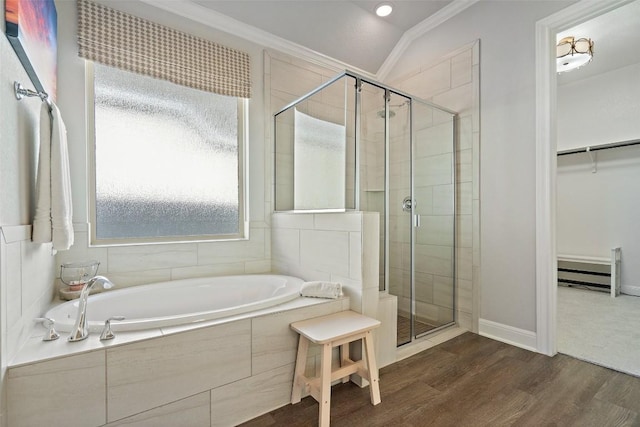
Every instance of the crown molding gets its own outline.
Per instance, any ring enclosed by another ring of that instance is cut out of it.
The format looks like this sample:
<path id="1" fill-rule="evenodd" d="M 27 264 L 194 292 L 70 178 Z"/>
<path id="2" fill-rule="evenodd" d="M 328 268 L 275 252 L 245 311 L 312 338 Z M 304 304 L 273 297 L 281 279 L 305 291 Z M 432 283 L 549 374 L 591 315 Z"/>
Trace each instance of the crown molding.
<path id="1" fill-rule="evenodd" d="M 363 76 L 379 81 L 384 81 L 413 41 L 427 33 L 480 0 L 455 0 L 428 18 L 406 31 L 376 73 L 363 70 L 341 61 L 285 39 L 205 7 L 190 0 L 179 1 L 171 0 L 139 0 L 139 1 L 166 11 L 249 41 L 269 49 L 273 49 L 316 64 L 342 70 L 350 70 Z"/>
<path id="2" fill-rule="evenodd" d="M 379 81 L 384 81 L 403 54 L 411 44 L 415 40 L 453 17 L 479 1 L 480 0 L 455 0 L 428 18 L 417 24 L 405 32 L 384 62 L 378 70 L 376 76 Z"/>
<path id="3" fill-rule="evenodd" d="M 189 0 L 182 1 L 168 0 L 139 0 L 139 1 L 166 11 L 249 41 L 266 48 L 273 49 L 308 61 L 318 65 L 327 66 L 342 70 L 349 70 L 369 78 L 376 79 L 376 74 L 361 69 L 282 38 L 260 29 L 205 7 Z"/>

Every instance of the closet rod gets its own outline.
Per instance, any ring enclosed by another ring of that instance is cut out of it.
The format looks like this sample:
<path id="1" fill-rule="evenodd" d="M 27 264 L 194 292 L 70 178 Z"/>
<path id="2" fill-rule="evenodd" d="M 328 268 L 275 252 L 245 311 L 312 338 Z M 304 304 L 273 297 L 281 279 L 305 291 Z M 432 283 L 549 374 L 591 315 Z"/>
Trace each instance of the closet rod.
<path id="1" fill-rule="evenodd" d="M 627 146 L 640 145 L 640 138 L 635 140 L 631 140 L 599 145 L 580 148 L 558 151 L 557 154 L 559 156 L 587 152 L 623 147 Z"/>

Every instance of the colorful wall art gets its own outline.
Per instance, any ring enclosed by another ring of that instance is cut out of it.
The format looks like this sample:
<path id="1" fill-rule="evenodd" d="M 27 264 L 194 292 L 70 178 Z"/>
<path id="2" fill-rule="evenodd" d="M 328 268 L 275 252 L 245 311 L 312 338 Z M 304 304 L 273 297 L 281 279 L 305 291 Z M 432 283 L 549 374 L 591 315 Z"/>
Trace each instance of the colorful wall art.
<path id="1" fill-rule="evenodd" d="M 37 91 L 48 93 L 52 99 L 55 99 L 57 90 L 57 15 L 54 0 L 6 0 L 5 7 L 6 34 Z"/>

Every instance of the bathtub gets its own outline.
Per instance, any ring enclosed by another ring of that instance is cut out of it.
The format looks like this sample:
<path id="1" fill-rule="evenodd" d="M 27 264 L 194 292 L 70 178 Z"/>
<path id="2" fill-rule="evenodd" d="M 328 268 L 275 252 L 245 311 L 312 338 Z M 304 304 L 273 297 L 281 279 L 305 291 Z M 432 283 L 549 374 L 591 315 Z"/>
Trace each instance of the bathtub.
<path id="1" fill-rule="evenodd" d="M 89 296 L 86 314 L 90 332 L 100 332 L 106 319 L 113 316 L 124 316 L 125 320 L 112 322 L 112 330 L 117 331 L 132 331 L 188 324 L 226 317 L 266 308 L 287 302 L 299 297 L 303 280 L 295 277 L 279 275 L 238 275 L 177 280 L 114 290 Z M 79 300 L 73 300 L 51 308 L 44 316 L 54 319 L 56 330 L 68 332 L 73 328 L 78 309 Z"/>

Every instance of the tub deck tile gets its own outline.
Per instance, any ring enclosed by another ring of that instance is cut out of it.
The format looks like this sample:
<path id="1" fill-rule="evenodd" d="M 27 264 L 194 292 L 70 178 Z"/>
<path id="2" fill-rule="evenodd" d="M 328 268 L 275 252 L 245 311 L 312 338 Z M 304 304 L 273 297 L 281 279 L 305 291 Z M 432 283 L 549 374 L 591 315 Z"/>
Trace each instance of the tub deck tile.
<path id="1" fill-rule="evenodd" d="M 147 427 L 172 427 L 179 426 L 202 427 L 209 427 L 211 423 L 210 392 L 205 392 L 147 411 L 106 425 L 103 427 L 120 427 L 124 426 Z"/>
<path id="2" fill-rule="evenodd" d="M 104 370 L 105 357 L 103 351 L 95 351 L 84 354 L 28 365 L 10 368 L 7 374 L 7 387 L 9 391 L 7 398 L 8 425 L 13 427 L 48 426 L 63 426 L 72 427 L 97 426 L 105 423 L 106 417 L 104 404 L 106 388 Z M 82 411 L 69 411 L 75 401 L 81 402 Z"/>
<path id="3" fill-rule="evenodd" d="M 160 338 L 107 349 L 107 417 L 110 422 L 192 395 L 247 377 L 251 375 L 251 321 L 247 319 Z"/>
<path id="4" fill-rule="evenodd" d="M 252 371 L 253 375 L 295 362 L 298 342 L 298 335 L 290 329 L 289 324 L 293 322 L 343 311 L 343 303 L 341 299 L 300 309 L 258 317 L 252 319 Z M 309 355 L 318 354 L 313 352 Z"/>

